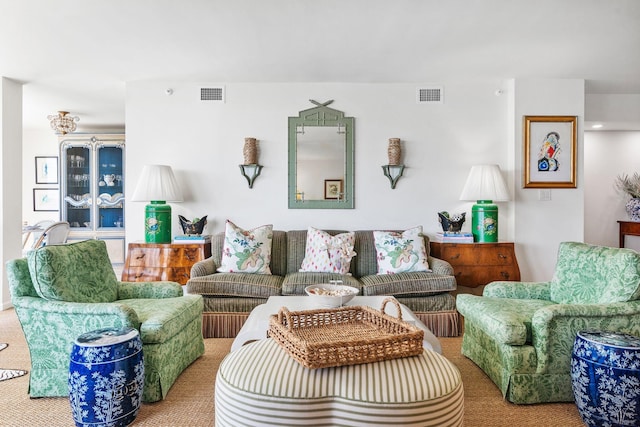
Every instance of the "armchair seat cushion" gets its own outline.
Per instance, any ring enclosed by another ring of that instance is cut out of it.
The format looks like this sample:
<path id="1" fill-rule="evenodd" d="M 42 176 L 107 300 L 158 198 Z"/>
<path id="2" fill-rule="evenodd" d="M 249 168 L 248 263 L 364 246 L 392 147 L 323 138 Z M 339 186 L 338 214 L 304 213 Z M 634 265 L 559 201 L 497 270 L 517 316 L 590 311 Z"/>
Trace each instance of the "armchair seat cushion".
<path id="1" fill-rule="evenodd" d="M 346 275 L 338 273 L 324 272 L 296 272 L 287 274 L 282 285 L 282 295 L 304 295 L 305 293 L 304 289 L 310 285 L 315 285 L 324 283 L 328 283 L 333 280 L 341 280 L 344 285 L 353 287 L 360 290 L 362 287 L 362 283 L 354 277 L 350 275 Z"/>
<path id="2" fill-rule="evenodd" d="M 163 343 L 181 332 L 183 328 L 195 319 L 197 319 L 201 316 L 203 308 L 203 302 L 201 296 L 191 295 L 186 295 L 182 297 L 157 299 L 131 299 L 118 301 L 118 302 L 131 308 L 135 311 L 140 321 L 140 333 L 143 343 L 148 344 L 158 344 Z"/>
<path id="3" fill-rule="evenodd" d="M 397 297 L 422 296 L 439 293 L 453 291 L 457 287 L 455 277 L 450 275 L 445 275 L 423 272 L 404 272 L 406 273 L 366 275 L 360 278 L 363 284 L 363 295 L 375 296 L 378 295 L 393 295 Z"/>
<path id="4" fill-rule="evenodd" d="M 457 309 L 465 317 L 465 321 L 473 323 L 494 339 L 496 343 L 510 345 L 523 345 L 532 343 L 532 319 L 535 312 L 542 307 L 556 304 L 550 301 L 534 299 L 512 299 L 489 297 L 482 297 L 469 294 L 458 294 L 457 299 Z"/>
<path id="5" fill-rule="evenodd" d="M 246 273 L 218 273 L 189 279 L 189 293 L 213 296 L 230 297 L 265 298 L 272 296 L 280 295 L 284 278 L 282 276 Z"/>

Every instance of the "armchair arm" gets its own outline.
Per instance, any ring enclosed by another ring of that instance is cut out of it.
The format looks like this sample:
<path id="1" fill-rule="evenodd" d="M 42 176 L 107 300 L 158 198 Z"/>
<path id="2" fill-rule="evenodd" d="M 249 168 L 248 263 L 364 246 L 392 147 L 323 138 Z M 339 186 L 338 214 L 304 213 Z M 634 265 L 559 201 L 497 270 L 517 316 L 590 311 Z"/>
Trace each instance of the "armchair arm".
<path id="1" fill-rule="evenodd" d="M 550 300 L 550 282 L 524 282 L 502 281 L 495 281 L 486 285 L 483 291 L 483 296 L 490 297 L 520 299 L 531 299 Z"/>
<path id="2" fill-rule="evenodd" d="M 618 303 L 581 305 L 577 304 L 560 304 L 541 308 L 535 312 L 532 321 L 533 344 L 536 350 L 538 361 L 537 373 L 552 372 L 568 372 L 570 366 L 572 349 L 577 332 L 588 330 L 613 331 L 640 336 L 640 301 Z"/>
<path id="3" fill-rule="evenodd" d="M 175 282 L 163 281 L 158 281 L 154 282 L 118 282 L 118 300 L 129 299 L 155 299 L 179 297 L 183 295 L 183 291 L 181 285 Z"/>
<path id="4" fill-rule="evenodd" d="M 24 315 L 34 316 L 37 312 L 38 319 L 51 319 L 46 323 L 52 328 L 57 329 L 62 318 L 69 320 L 64 322 L 66 326 L 77 324 L 81 324 L 89 326 L 82 332 L 107 327 L 123 327 L 127 326 L 139 328 L 140 322 L 136 313 L 132 308 L 118 302 L 108 303 L 82 303 L 46 300 L 38 297 L 25 297 L 16 297 L 12 302 L 20 318 Z M 30 322 L 26 322 L 21 318 L 23 329 Z"/>
<path id="5" fill-rule="evenodd" d="M 428 256 L 428 262 L 429 266 L 433 272 L 433 273 L 437 274 L 446 275 L 454 275 L 454 270 L 450 263 L 446 261 L 432 256 Z"/>
<path id="6" fill-rule="evenodd" d="M 214 257 L 210 257 L 196 263 L 192 266 L 190 276 L 191 278 L 196 277 L 200 277 L 210 275 L 215 273 L 218 267 L 216 263 L 213 258 Z"/>

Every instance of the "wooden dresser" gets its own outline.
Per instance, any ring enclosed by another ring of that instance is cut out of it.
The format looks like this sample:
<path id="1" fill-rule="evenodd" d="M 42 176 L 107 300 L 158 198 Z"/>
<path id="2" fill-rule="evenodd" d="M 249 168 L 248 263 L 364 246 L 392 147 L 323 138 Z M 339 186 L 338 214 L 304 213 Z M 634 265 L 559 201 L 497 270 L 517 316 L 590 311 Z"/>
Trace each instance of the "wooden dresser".
<path id="1" fill-rule="evenodd" d="M 162 244 L 130 243 L 122 276 L 122 281 L 140 282 L 145 281 L 176 281 L 184 286 L 190 277 L 191 267 L 197 262 L 211 256 L 211 243 L 187 244 Z"/>
<path id="2" fill-rule="evenodd" d="M 486 285 L 494 280 L 520 281 L 520 272 L 516 257 L 513 243 L 506 242 L 496 243 L 448 243 L 430 242 L 431 255 L 446 261 L 452 265 L 458 286 L 473 288 Z"/>

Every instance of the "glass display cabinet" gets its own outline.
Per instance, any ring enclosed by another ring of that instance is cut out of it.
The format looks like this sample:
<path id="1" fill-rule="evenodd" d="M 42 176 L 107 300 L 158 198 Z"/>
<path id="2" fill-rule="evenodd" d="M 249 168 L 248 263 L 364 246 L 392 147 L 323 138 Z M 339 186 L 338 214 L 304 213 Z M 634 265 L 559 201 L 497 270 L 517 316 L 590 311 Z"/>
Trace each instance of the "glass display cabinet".
<path id="1" fill-rule="evenodd" d="M 125 252 L 125 226 L 124 219 L 125 199 L 124 194 L 125 184 L 124 169 L 125 153 L 125 138 L 123 134 L 73 134 L 60 136 L 60 168 L 61 220 L 69 222 L 71 229 L 68 240 L 75 241 L 90 239 L 105 239 L 112 263 L 123 264 Z"/>

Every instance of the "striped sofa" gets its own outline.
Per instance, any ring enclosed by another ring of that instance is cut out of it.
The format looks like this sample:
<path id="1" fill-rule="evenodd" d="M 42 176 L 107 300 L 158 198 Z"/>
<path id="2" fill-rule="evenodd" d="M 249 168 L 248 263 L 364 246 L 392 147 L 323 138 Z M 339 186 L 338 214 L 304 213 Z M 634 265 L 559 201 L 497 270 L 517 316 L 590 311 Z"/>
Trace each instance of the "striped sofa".
<path id="1" fill-rule="evenodd" d="M 304 288 L 309 285 L 327 283 L 331 280 L 342 280 L 344 284 L 358 288 L 361 295 L 391 295 L 414 312 L 419 319 L 437 336 L 457 336 L 459 332 L 458 315 L 452 293 L 457 287 L 451 264 L 428 255 L 430 272 L 418 272 L 378 275 L 373 230 L 355 231 L 354 251 L 358 254 L 352 259 L 349 276 L 333 273 L 299 272 L 305 253 L 307 230 L 280 231 L 273 230 L 271 261 L 271 275 L 236 273 L 216 273 L 221 260 L 224 241 L 224 232 L 212 236 L 212 257 L 194 264 L 191 271 L 191 277 L 186 286 L 187 294 L 201 294 L 204 298 L 203 331 L 204 337 L 234 337 L 239 331 L 251 310 L 260 304 L 265 303 L 270 296 L 283 295 L 304 295 Z M 339 230 L 326 230 L 331 235 L 346 232 Z M 427 249 L 429 245 L 428 237 L 423 235 Z"/>

